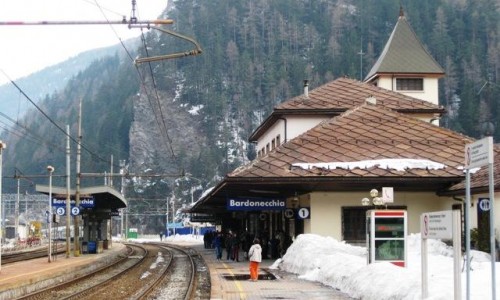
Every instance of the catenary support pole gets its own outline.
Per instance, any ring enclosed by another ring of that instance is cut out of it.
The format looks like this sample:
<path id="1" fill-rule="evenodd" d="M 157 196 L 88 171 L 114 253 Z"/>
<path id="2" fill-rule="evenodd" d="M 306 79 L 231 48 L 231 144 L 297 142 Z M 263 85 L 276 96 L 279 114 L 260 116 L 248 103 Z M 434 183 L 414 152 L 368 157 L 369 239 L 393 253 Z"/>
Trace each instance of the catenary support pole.
<path id="1" fill-rule="evenodd" d="M 78 140 L 77 147 L 76 170 L 76 179 L 75 186 L 76 184 L 75 195 L 75 206 L 79 208 L 80 202 L 80 181 L 81 177 L 80 168 L 81 146 L 81 130 L 82 108 L 82 100 L 80 99 L 79 107 L 78 122 Z M 80 244 L 79 237 L 80 239 L 79 220 L 79 216 L 75 214 L 74 219 L 74 254 L 76 257 L 80 256 Z"/>
<path id="2" fill-rule="evenodd" d="M 71 207 L 70 200 L 71 202 L 70 187 L 70 126 L 66 124 L 66 135 L 67 139 L 66 146 L 66 258 L 70 258 L 71 246 L 70 248 L 71 240 L 71 227 L 70 229 L 71 221 Z"/>

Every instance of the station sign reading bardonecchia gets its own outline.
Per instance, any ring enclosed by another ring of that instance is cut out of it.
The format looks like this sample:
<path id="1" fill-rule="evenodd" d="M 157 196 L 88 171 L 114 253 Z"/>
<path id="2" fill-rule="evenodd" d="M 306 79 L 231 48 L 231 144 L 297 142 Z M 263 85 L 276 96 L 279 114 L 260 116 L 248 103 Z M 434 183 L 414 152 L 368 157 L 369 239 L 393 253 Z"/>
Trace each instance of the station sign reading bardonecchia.
<path id="1" fill-rule="evenodd" d="M 94 197 L 90 195 L 82 195 L 80 198 L 80 207 L 87 208 L 93 208 L 95 205 Z M 66 200 L 65 196 L 63 197 L 54 196 L 52 200 L 52 206 L 57 207 L 65 207 L 66 205 Z M 71 199 L 70 198 L 70 203 L 71 207 L 75 207 L 76 201 L 73 195 Z"/>
<path id="2" fill-rule="evenodd" d="M 465 169 L 477 168 L 493 163 L 493 140 L 491 136 L 482 139 L 470 144 L 467 144 L 465 148 Z"/>
<path id="3" fill-rule="evenodd" d="M 286 206 L 286 200 L 283 198 L 227 198 L 227 210 L 242 210 L 246 211 L 255 210 L 285 210 Z"/>

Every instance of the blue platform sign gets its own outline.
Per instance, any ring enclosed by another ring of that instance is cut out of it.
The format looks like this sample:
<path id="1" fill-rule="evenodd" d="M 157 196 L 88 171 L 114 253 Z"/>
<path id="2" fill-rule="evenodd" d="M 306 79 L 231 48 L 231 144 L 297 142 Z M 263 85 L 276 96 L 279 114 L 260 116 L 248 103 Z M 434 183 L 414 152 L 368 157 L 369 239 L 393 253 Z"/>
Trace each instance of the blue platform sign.
<path id="1" fill-rule="evenodd" d="M 93 196 L 86 196 L 80 198 L 80 207 L 83 208 L 93 208 L 95 205 L 95 200 Z M 53 197 L 52 202 L 52 206 L 55 207 L 66 207 L 66 198 L 61 198 Z M 75 207 L 76 200 L 72 198 L 71 200 L 70 198 L 70 205 L 71 207 Z"/>
<path id="2" fill-rule="evenodd" d="M 236 211 L 274 210 L 285 210 L 286 206 L 286 202 L 285 198 L 227 198 L 227 210 Z"/>

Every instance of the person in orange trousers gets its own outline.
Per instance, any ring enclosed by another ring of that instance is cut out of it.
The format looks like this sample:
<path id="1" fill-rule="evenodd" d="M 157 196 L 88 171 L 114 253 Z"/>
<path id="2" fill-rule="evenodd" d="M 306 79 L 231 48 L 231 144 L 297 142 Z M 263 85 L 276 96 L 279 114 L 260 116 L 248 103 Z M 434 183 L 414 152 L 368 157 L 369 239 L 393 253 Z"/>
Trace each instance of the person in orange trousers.
<path id="1" fill-rule="evenodd" d="M 256 238 L 253 240 L 253 244 L 250 248 L 248 253 L 250 264 L 249 269 L 250 267 L 250 280 L 253 281 L 257 281 L 258 279 L 258 271 L 259 265 L 262 260 L 262 248 L 261 248 L 259 239 Z"/>

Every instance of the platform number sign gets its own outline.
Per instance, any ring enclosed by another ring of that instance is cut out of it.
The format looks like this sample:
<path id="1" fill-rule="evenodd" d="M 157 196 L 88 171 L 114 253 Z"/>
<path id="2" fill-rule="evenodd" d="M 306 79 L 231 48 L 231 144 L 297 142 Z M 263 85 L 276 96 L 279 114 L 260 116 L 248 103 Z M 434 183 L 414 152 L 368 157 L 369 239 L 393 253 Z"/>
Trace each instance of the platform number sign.
<path id="1" fill-rule="evenodd" d="M 478 206 L 481 211 L 485 212 L 490 210 L 490 203 L 489 198 L 479 198 L 478 202 Z"/>
<path id="2" fill-rule="evenodd" d="M 292 219 L 293 218 L 295 213 L 293 209 L 289 208 L 287 208 L 284 213 L 285 218 L 290 219 Z"/>
<path id="3" fill-rule="evenodd" d="M 61 216 L 65 214 L 65 208 L 63 207 L 58 207 L 56 210 L 57 215 L 60 215 Z"/>
<path id="4" fill-rule="evenodd" d="M 71 214 L 75 216 L 78 215 L 79 215 L 80 211 L 79 207 L 75 207 L 77 206 L 71 208 Z"/>
<path id="5" fill-rule="evenodd" d="M 303 219 L 309 219 L 310 217 L 310 208 L 308 207 L 302 207 L 298 209 L 297 214 L 298 218 Z"/>

